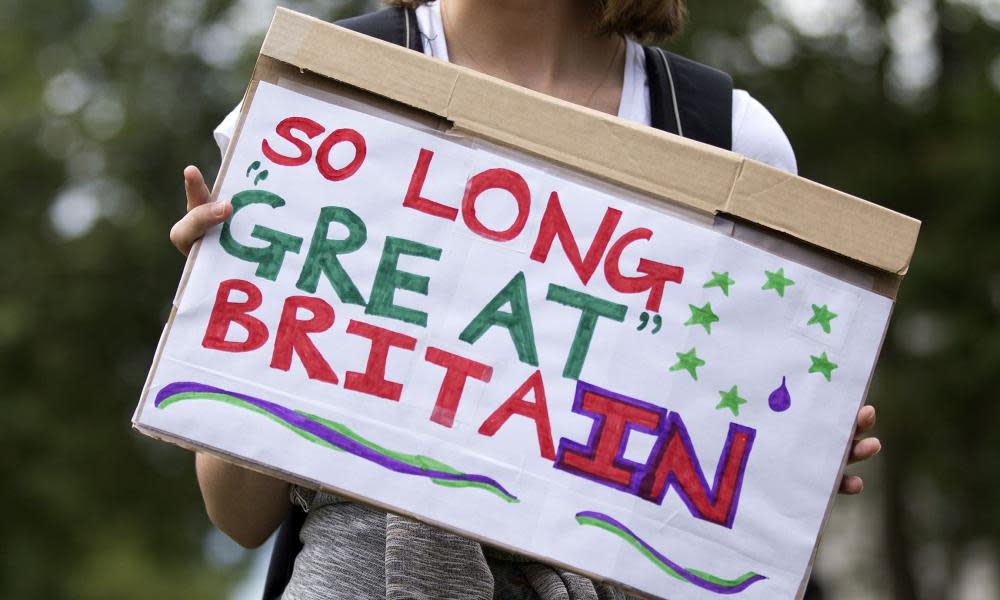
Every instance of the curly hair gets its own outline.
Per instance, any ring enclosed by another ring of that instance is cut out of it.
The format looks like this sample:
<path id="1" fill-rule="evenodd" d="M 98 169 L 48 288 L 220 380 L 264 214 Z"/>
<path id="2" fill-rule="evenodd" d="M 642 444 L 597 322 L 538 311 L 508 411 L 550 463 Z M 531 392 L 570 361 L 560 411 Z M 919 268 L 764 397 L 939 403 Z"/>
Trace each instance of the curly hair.
<path id="1" fill-rule="evenodd" d="M 598 6 L 595 28 L 599 33 L 619 34 L 645 42 L 671 37 L 682 30 L 685 19 L 685 6 L 683 0 L 593 0 Z M 431 0 L 385 0 L 386 4 L 399 7 L 414 8 Z"/>

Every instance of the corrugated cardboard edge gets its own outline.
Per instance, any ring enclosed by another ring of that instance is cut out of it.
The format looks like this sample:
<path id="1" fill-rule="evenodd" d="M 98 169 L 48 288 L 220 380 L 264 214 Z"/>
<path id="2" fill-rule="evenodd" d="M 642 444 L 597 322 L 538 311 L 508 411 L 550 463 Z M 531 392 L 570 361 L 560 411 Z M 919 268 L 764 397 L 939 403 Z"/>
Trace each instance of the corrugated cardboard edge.
<path id="1" fill-rule="evenodd" d="M 921 222 L 849 195 L 722 150 L 568 103 L 300 14 L 284 8 L 278 8 L 260 54 L 449 120 L 456 131 L 469 133 L 525 151 L 708 215 L 731 214 L 900 277 L 907 273 Z"/>
<path id="2" fill-rule="evenodd" d="M 921 222 L 877 205 L 757 162 L 745 160 L 724 212 L 759 224 L 863 263 L 900 276 L 907 272 Z"/>

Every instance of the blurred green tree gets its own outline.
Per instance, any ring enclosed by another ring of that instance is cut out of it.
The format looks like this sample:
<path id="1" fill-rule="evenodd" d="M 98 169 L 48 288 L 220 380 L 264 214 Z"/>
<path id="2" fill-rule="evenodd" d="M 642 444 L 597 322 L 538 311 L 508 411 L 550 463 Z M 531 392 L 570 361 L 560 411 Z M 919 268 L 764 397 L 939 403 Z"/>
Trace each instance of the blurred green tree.
<path id="1" fill-rule="evenodd" d="M 166 0 L 162 2 L 131 2 L 124 0 L 67 0 L 56 2 L 1 0 L 0 5 L 0 179 L 6 182 L 0 222 L 0 252 L 4 253 L 0 302 L 0 335 L 3 418 L 0 427 L 5 452 L 0 474 L 6 490 L 2 495 L 0 596 L 15 598 L 222 598 L 243 570 L 243 564 L 213 564 L 204 544 L 208 527 L 195 481 L 191 454 L 129 432 L 129 421 L 184 262 L 166 238 L 170 226 L 183 212 L 182 168 L 194 162 L 212 174 L 220 162 L 210 131 L 241 98 L 274 3 L 242 0 Z M 363 3 L 315 1 L 290 3 L 292 7 L 330 20 L 362 9 Z"/>

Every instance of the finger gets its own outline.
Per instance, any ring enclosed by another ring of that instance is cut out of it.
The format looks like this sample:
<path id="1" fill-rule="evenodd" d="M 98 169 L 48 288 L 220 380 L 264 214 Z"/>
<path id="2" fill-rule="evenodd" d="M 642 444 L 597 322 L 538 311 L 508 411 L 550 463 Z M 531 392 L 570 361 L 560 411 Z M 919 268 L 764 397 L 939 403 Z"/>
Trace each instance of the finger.
<path id="1" fill-rule="evenodd" d="M 876 411 L 874 407 L 870 405 L 866 405 L 861 408 L 857 416 L 856 428 L 856 432 L 860 434 L 868 432 L 873 428 L 876 422 Z"/>
<path id="2" fill-rule="evenodd" d="M 184 169 L 185 190 L 187 201 L 187 212 L 195 208 L 211 201 L 211 193 L 205 182 L 203 175 L 197 167 L 193 166 L 189 166 Z"/>
<path id="3" fill-rule="evenodd" d="M 866 438 L 854 442 L 848 462 L 849 464 L 853 464 L 871 458 L 880 452 L 882 448 L 879 438 Z"/>
<path id="4" fill-rule="evenodd" d="M 859 494 L 863 491 L 864 485 L 862 478 L 857 476 L 849 475 L 845 475 L 841 481 L 839 493 L 846 495 L 855 495 Z"/>
<path id="5" fill-rule="evenodd" d="M 208 230 L 229 218 L 232 213 L 232 205 L 228 202 L 213 202 L 195 207 L 173 226 L 170 233 L 170 240 L 182 254 L 187 255 L 194 243 L 204 235 Z"/>

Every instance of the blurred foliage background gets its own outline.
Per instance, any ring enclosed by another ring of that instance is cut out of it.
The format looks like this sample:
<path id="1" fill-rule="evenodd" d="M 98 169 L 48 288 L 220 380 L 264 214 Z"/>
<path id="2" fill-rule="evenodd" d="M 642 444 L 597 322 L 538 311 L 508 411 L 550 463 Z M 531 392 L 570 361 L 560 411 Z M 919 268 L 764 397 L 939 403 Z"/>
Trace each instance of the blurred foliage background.
<path id="1" fill-rule="evenodd" d="M 246 579 L 252 557 L 212 531 L 201 507 L 190 454 L 132 433 L 128 424 L 184 261 L 169 244 L 166 232 L 183 211 L 182 167 L 193 162 L 213 174 L 220 158 L 209 132 L 240 99 L 275 2 L 271 0 L 0 0 L 0 174 L 4 196 L 0 214 L 0 371 L 2 378 L 0 533 L 0 598 L 227 598 Z M 796 148 L 802 175 L 924 220 L 922 236 L 890 330 L 870 400 L 879 406 L 884 453 L 865 468 L 866 492 L 861 498 L 840 498 L 813 577 L 825 598 L 1000 599 L 1000 445 L 998 388 L 1000 363 L 1000 0 L 756 0 L 692 2 L 688 31 L 668 47 L 729 71 L 779 118 Z M 281 4 L 330 20 L 372 9 L 374 1 L 300 0 Z"/>

